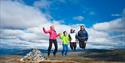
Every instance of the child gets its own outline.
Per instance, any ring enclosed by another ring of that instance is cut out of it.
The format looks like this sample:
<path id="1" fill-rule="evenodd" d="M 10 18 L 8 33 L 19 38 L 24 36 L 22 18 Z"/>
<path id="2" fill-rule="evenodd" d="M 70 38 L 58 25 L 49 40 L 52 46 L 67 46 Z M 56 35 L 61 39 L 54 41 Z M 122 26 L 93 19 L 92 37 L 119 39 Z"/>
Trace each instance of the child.
<path id="1" fill-rule="evenodd" d="M 63 45 L 62 56 L 65 55 L 66 57 L 68 50 L 69 37 L 66 31 L 64 31 L 62 35 L 60 37 L 62 41 L 63 44 L 61 45 Z"/>

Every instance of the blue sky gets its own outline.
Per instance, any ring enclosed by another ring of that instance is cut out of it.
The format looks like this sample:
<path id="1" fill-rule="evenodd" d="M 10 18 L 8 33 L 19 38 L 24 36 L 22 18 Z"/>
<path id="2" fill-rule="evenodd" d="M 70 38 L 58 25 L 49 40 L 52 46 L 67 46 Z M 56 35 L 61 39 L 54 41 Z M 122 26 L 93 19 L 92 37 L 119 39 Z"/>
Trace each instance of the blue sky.
<path id="1" fill-rule="evenodd" d="M 87 42 L 87 47 L 85 48 L 107 49 L 118 48 L 125 48 L 125 23 L 125 3 L 124 5 L 125 0 L 0 0 L 0 48 L 24 48 L 22 49 L 30 48 L 38 48 L 47 49 L 49 42 L 48 43 L 49 35 L 44 33 L 43 34 L 42 27 L 49 28 L 50 25 L 55 25 L 55 30 L 56 28 L 57 33 L 61 33 L 66 30 L 69 33 L 70 28 L 71 29 L 75 29 L 77 34 L 78 30 L 79 32 L 79 27 L 81 24 L 85 25 L 85 27 L 89 35 L 89 38 Z M 58 37 L 58 41 L 59 49 L 63 48 L 62 47 L 61 44 L 62 44 L 60 39 Z"/>
<path id="2" fill-rule="evenodd" d="M 108 21 L 121 17 L 122 12 L 125 7 L 125 3 L 124 5 L 125 0 L 42 0 L 42 2 L 43 2 L 47 1 L 51 3 L 46 5 L 50 6 L 46 9 L 47 8 L 40 8 L 41 11 L 47 13 L 49 13 L 52 17 L 52 19 L 59 20 L 64 20 L 64 22 L 62 23 L 67 24 L 77 24 L 82 23 L 86 25 L 87 27 L 91 27 L 93 24 L 102 22 L 107 21 Z M 25 4 L 28 5 L 33 6 L 33 3 L 36 1 L 32 0 L 24 0 Z M 72 18 L 77 16 L 83 16 L 83 20 L 79 21 L 77 20 L 75 20 Z"/>

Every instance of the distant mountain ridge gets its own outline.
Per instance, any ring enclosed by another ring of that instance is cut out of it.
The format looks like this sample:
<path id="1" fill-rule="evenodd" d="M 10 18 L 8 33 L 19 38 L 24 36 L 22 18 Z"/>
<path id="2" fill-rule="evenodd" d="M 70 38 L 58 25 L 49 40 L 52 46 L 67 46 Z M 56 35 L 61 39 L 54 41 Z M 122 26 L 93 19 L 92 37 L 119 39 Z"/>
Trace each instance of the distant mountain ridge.
<path id="1" fill-rule="evenodd" d="M 0 56 L 9 55 L 25 55 L 29 52 L 33 50 L 31 49 L 0 49 Z M 116 50 L 124 50 L 125 52 L 125 49 L 110 49 L 112 50 L 104 49 L 86 49 L 86 53 L 87 51 L 88 53 L 91 52 L 98 52 L 98 53 L 111 51 Z M 43 49 L 38 49 L 43 53 L 47 53 L 47 50 Z M 83 50 L 81 49 L 77 49 L 75 52 L 83 52 Z M 69 50 L 69 52 L 74 52 L 72 50 Z M 58 50 L 58 52 L 61 52 L 61 50 Z"/>

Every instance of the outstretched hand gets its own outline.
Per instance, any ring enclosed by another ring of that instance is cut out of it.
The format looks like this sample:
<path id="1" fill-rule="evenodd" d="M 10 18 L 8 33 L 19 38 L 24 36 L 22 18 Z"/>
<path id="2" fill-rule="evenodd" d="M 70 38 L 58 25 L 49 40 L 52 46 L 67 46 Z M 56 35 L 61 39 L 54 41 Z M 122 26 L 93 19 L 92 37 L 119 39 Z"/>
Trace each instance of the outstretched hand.
<path id="1" fill-rule="evenodd" d="M 42 28 L 45 29 L 45 27 Z"/>
<path id="2" fill-rule="evenodd" d="M 59 33 L 58 32 L 57 37 L 60 37 L 61 34 Z"/>
<path id="3" fill-rule="evenodd" d="M 61 33 L 58 33 L 59 36 L 61 36 Z"/>
<path id="4" fill-rule="evenodd" d="M 43 30 L 45 30 L 45 27 L 43 27 Z"/>

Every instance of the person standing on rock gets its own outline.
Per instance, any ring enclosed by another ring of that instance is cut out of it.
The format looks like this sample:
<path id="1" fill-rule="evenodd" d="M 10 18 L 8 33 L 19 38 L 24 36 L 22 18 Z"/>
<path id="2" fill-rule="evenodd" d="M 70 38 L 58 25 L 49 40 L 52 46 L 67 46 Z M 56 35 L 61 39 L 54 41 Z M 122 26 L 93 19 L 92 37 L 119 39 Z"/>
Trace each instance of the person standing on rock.
<path id="1" fill-rule="evenodd" d="M 79 47 L 83 49 L 85 49 L 87 40 L 88 40 L 88 34 L 83 25 L 82 26 L 81 24 L 80 29 L 77 34 L 76 37 L 79 42 Z"/>
<path id="2" fill-rule="evenodd" d="M 60 37 L 60 34 L 57 34 L 55 30 L 54 25 L 52 25 L 51 27 L 50 25 L 50 30 L 47 30 L 43 27 L 44 34 L 45 32 L 47 34 L 48 32 L 50 36 L 49 37 L 49 42 L 48 53 L 48 57 L 49 57 L 52 46 L 53 43 L 55 47 L 53 54 L 55 56 L 57 52 L 58 49 L 57 40 L 56 40 L 59 35 Z"/>
<path id="3" fill-rule="evenodd" d="M 65 55 L 66 57 L 68 50 L 69 38 L 69 36 L 65 30 L 62 35 L 61 33 L 60 39 L 62 40 L 63 51 L 62 49 L 62 56 L 64 56 Z"/>

